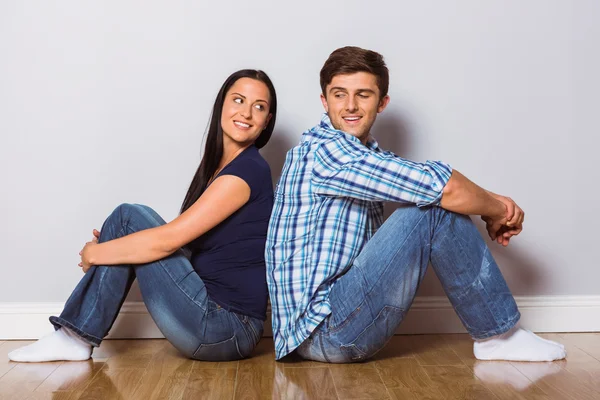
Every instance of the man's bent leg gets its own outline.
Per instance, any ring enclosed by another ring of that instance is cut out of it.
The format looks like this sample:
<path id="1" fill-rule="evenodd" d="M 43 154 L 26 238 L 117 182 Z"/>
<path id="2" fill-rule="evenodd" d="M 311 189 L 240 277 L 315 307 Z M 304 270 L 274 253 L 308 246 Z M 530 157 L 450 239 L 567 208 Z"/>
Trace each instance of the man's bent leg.
<path id="1" fill-rule="evenodd" d="M 404 207 L 393 213 L 365 246 L 347 273 L 338 279 L 331 291 L 330 298 L 332 313 L 298 349 L 298 353 L 303 357 L 326 362 L 351 362 L 363 360 L 372 356 L 384 346 L 394 333 L 410 306 L 428 265 L 432 246 L 431 241 L 435 228 L 431 210 L 420 210 L 415 207 Z"/>
<path id="2" fill-rule="evenodd" d="M 426 259 L 430 257 L 433 267 L 458 315 L 472 337 L 480 340 L 475 343 L 475 355 L 481 359 L 498 359 L 528 361 L 549 361 L 565 357 L 564 347 L 557 343 L 547 341 L 528 331 L 516 327 L 520 314 L 513 297 L 487 246 L 469 217 L 447 211 L 437 207 L 420 209 L 410 207 L 397 210 L 365 247 L 350 270 L 335 285 L 330 296 L 332 314 L 299 349 L 299 353 L 309 358 L 333 362 L 348 362 L 366 359 L 382 348 L 393 334 L 409 307 L 426 267 Z"/>
<path id="3" fill-rule="evenodd" d="M 520 316 L 515 302 L 502 276 L 485 243 L 469 217 L 447 211 L 437 207 L 422 208 L 404 207 L 399 209 L 387 220 L 362 251 L 347 274 L 337 281 L 330 296 L 332 314 L 300 350 L 300 354 L 315 341 L 320 341 L 319 346 L 326 361 L 348 362 L 366 359 L 381 349 L 394 333 L 411 304 L 430 258 L 444 288 L 465 327 L 474 338 L 485 338 L 506 332 L 516 324 Z M 318 354 L 313 348 L 310 354 Z"/>
<path id="4" fill-rule="evenodd" d="M 436 229 L 432 239 L 431 264 L 457 314 L 470 335 L 475 339 L 485 339 L 508 331 L 519 321 L 520 315 L 515 301 L 488 247 L 469 217 L 439 208 L 434 208 L 431 212 L 436 221 Z"/>

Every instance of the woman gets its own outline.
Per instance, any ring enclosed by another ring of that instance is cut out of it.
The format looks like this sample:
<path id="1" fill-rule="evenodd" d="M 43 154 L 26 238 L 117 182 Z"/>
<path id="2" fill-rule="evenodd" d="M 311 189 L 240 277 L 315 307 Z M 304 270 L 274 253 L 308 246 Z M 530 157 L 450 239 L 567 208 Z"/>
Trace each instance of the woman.
<path id="1" fill-rule="evenodd" d="M 231 75 L 222 86 L 215 101 L 203 157 L 184 200 L 180 215 L 168 224 L 148 206 L 121 204 L 106 220 L 100 232 L 94 230 L 95 239 L 86 244 L 80 253 L 84 276 L 68 300 L 61 316 L 49 318 L 56 331 L 32 344 L 11 352 L 8 357 L 13 361 L 32 362 L 89 359 L 92 351 L 108 333 L 133 282 L 137 278 L 142 295 L 149 312 L 165 337 L 187 357 L 200 360 L 220 361 L 244 358 L 250 354 L 262 335 L 267 303 L 267 291 L 263 253 L 273 196 L 269 166 L 257 151 L 268 142 L 275 124 L 277 104 L 275 89 L 266 73 L 256 70 L 241 70 Z M 187 258 L 185 249 L 191 250 L 191 258 Z"/>

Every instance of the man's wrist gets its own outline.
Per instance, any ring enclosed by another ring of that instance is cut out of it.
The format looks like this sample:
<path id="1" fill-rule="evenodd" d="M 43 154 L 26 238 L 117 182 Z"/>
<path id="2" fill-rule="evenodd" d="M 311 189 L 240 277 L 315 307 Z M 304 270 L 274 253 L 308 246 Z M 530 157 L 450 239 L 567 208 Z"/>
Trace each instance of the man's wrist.
<path id="1" fill-rule="evenodd" d="M 496 220 L 505 218 L 506 217 L 507 209 L 506 205 L 496 197 L 495 196 L 491 196 L 492 201 L 491 202 L 492 207 L 491 208 L 489 217 Z"/>

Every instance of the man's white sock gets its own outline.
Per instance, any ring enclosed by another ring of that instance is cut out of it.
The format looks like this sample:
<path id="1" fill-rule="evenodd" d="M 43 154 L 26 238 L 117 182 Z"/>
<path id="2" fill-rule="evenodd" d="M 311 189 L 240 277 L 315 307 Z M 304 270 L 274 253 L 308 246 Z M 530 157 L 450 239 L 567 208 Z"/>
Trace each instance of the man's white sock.
<path id="1" fill-rule="evenodd" d="M 482 360 L 532 361 L 552 361 L 562 359 L 566 357 L 566 351 L 563 345 L 540 337 L 529 331 L 517 326 L 505 333 L 483 340 L 476 340 L 474 344 L 474 354 L 477 359 Z"/>
<path id="2" fill-rule="evenodd" d="M 37 362 L 60 361 L 81 361 L 90 359 L 93 347 L 67 328 L 63 327 L 43 337 L 34 343 L 15 350 L 8 354 L 8 358 L 13 361 L 20 362 Z"/>

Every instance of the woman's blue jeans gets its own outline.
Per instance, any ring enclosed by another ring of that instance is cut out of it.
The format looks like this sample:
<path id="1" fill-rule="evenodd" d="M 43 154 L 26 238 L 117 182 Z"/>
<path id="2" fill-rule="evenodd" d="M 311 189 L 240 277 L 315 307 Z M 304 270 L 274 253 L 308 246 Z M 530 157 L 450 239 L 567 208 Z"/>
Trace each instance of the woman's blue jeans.
<path id="1" fill-rule="evenodd" d="M 360 361 L 370 357 L 383 348 L 394 333 L 409 309 L 430 262 L 456 312 L 469 333 L 474 339 L 483 339 L 506 332 L 518 322 L 520 315 L 513 297 L 486 244 L 469 217 L 447 211 L 438 207 L 418 208 L 413 206 L 399 208 L 393 213 L 365 246 L 347 273 L 337 280 L 330 293 L 332 312 L 300 346 L 296 351 L 304 358 L 325 362 L 339 363 Z"/>
<path id="2" fill-rule="evenodd" d="M 94 266 L 83 277 L 69 298 L 61 315 L 50 319 L 57 329 L 62 326 L 67 327 L 93 346 L 98 346 L 111 328 L 133 282 L 137 278 L 145 305 L 161 332 L 185 356 L 198 360 L 221 361 L 241 359 L 250 355 L 263 334 L 263 321 L 223 309 L 208 297 L 206 287 L 181 249 L 180 250 L 170 256 L 154 262 L 136 265 Z M 99 242 L 104 242 L 166 223 L 152 208 L 140 205 L 123 204 L 116 208 L 102 226 Z"/>

